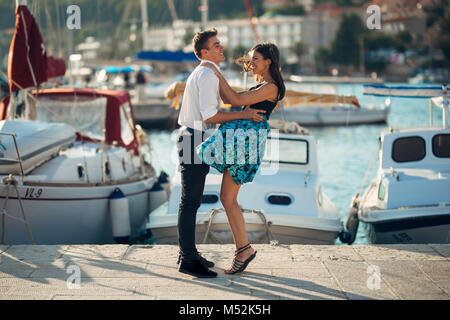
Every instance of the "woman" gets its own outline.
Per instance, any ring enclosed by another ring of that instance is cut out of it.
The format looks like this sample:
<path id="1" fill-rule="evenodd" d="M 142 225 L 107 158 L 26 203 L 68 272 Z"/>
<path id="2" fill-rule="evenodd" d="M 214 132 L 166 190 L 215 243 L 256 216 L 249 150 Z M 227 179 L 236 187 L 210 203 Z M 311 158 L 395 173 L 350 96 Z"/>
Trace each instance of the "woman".
<path id="1" fill-rule="evenodd" d="M 219 71 L 211 63 L 201 62 L 205 66 L 211 68 L 219 78 L 220 96 L 225 103 L 235 106 L 265 110 L 263 114 L 264 121 L 258 122 L 250 120 L 237 120 L 223 123 L 213 135 L 199 146 L 196 151 L 202 161 L 215 168 L 223 174 L 220 199 L 225 209 L 236 247 L 235 256 L 231 267 L 224 272 L 228 274 L 242 272 L 256 255 L 256 251 L 250 246 L 245 227 L 245 222 L 237 200 L 238 193 L 241 185 L 252 181 L 259 167 L 264 150 L 266 138 L 270 130 L 267 120 L 278 102 L 284 97 L 285 91 L 284 83 L 280 72 L 278 47 L 271 43 L 263 43 L 255 46 L 249 51 L 250 61 L 250 68 L 257 79 L 258 85 L 245 92 L 237 92 L 233 90 Z M 230 141 L 230 132 L 234 133 Z M 258 140 L 256 146 L 252 141 Z M 245 151 L 241 148 L 245 145 Z"/>

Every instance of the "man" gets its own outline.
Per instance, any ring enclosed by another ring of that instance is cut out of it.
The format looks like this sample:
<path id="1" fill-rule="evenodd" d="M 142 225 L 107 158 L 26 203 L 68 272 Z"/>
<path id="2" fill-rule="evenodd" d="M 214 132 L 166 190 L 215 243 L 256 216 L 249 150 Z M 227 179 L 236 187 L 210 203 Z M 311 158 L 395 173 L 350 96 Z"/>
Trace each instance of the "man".
<path id="1" fill-rule="evenodd" d="M 136 85 L 137 101 L 140 102 L 144 102 L 145 100 L 145 95 L 146 79 L 142 69 L 139 69 L 139 70 L 136 76 Z"/>
<path id="2" fill-rule="evenodd" d="M 214 266 L 213 262 L 208 261 L 199 254 L 195 245 L 195 237 L 196 215 L 201 203 L 206 177 L 209 171 L 209 166 L 201 162 L 195 153 L 195 148 L 203 141 L 205 131 L 214 124 L 240 119 L 249 119 L 260 122 L 264 118 L 257 112 L 265 112 L 260 110 L 247 108 L 244 112 L 223 112 L 219 110 L 220 103 L 219 80 L 211 69 L 199 65 L 193 71 L 187 80 L 182 105 L 180 111 L 178 122 L 181 127 L 177 143 L 180 161 L 181 183 L 181 198 L 178 215 L 178 232 L 180 251 L 179 261 L 180 266 L 178 271 L 199 277 L 216 277 L 217 273 L 208 269 Z M 207 61 L 214 64 L 220 72 L 219 64 L 225 60 L 223 53 L 224 49 L 217 37 L 217 32 L 214 28 L 196 34 L 193 39 L 194 53 L 200 61 Z"/>

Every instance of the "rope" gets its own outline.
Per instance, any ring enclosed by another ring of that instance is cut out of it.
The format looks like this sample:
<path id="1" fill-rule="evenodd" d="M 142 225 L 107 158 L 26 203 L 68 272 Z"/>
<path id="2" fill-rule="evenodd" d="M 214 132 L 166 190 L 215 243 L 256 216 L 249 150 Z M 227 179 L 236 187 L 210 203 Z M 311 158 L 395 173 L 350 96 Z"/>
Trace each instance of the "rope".
<path id="1" fill-rule="evenodd" d="M 38 86 L 36 78 L 34 72 L 31 62 L 29 58 L 30 48 L 28 42 L 28 38 L 27 27 L 24 16 L 23 17 L 23 12 L 21 12 L 22 19 L 24 27 L 25 43 L 26 43 L 27 53 L 27 62 L 30 69 L 31 74 L 33 79 L 33 83 L 34 83 L 36 87 Z"/>
<path id="2" fill-rule="evenodd" d="M 222 208 L 218 209 L 211 209 L 208 224 L 202 243 L 206 243 L 208 236 L 210 236 L 214 238 L 218 243 L 222 243 L 221 240 L 214 236 L 214 235 L 211 231 L 211 227 L 213 223 L 213 221 L 216 215 L 221 212 L 225 212 L 226 211 Z M 255 214 L 260 218 L 266 230 L 266 234 L 269 244 L 273 239 L 273 235 L 271 232 L 269 224 L 268 224 L 264 214 L 262 210 L 248 209 L 244 209 L 243 208 L 242 213 L 247 212 Z"/>
<path id="3" fill-rule="evenodd" d="M 0 244 L 4 244 L 5 230 L 5 217 L 7 216 L 14 219 L 24 223 L 26 225 L 27 231 L 31 240 L 32 244 L 35 245 L 35 242 L 32 234 L 31 229 L 24 210 L 22 200 L 20 196 L 20 193 L 17 186 L 17 181 L 11 174 L 3 179 L 2 180 L 3 184 L 7 185 L 5 202 L 4 202 L 2 210 L 2 229 L 1 242 Z M 17 218 L 7 214 L 7 208 L 9 197 L 9 191 L 12 184 L 15 188 L 20 208 L 22 213 L 23 219 Z"/>
<path id="4" fill-rule="evenodd" d="M 378 152 L 378 148 L 377 148 L 372 156 L 367 169 L 364 176 L 362 183 L 358 192 L 358 196 L 360 195 L 365 184 L 365 182 L 367 178 L 369 172 L 372 166 L 374 160 Z"/>

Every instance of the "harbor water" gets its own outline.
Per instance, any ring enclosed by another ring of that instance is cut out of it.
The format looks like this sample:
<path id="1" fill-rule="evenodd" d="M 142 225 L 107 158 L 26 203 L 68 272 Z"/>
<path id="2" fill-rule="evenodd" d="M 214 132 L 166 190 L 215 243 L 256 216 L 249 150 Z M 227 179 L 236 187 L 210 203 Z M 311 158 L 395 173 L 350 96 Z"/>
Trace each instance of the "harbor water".
<path id="1" fill-rule="evenodd" d="M 396 128 L 429 126 L 429 100 L 421 98 L 391 98 L 391 107 L 387 124 L 375 125 L 342 126 L 324 127 L 313 127 L 309 128 L 317 140 L 320 181 L 324 192 L 336 206 L 339 211 L 345 226 L 352 199 L 358 192 L 363 192 L 370 182 L 375 176 L 377 167 L 379 136 L 381 131 L 389 127 Z M 163 170 L 172 176 L 175 170 L 176 163 L 175 132 L 160 130 L 149 130 L 152 147 L 152 160 L 156 170 Z M 362 85 L 352 84 L 339 84 L 336 88 L 338 94 L 348 94 L 355 95 L 359 100 L 362 107 L 372 104 L 378 106 L 385 101 L 387 97 L 378 97 L 366 96 L 362 94 Z M 368 244 L 361 224 L 354 244 Z M 434 107 L 434 125 L 442 125 L 442 111 Z M 343 244 L 337 240 L 338 246 Z M 402 85 L 397 83 L 388 85 Z M 365 184 L 363 181 L 366 175 Z"/>

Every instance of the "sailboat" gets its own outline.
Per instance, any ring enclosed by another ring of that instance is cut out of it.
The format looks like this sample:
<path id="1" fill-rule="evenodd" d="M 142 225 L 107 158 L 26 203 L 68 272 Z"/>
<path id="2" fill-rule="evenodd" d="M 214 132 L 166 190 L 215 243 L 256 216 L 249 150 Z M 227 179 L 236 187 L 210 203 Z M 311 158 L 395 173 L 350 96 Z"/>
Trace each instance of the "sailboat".
<path id="1" fill-rule="evenodd" d="M 47 80 L 47 57 L 38 26 L 26 5 L 19 5 L 16 9 L 16 29 L 11 46 L 8 69 L 11 93 L 10 101 L 3 101 L 0 113 L 0 172 L 1 244 L 85 244 L 126 243 L 146 232 L 141 228 L 145 222 L 152 198 L 151 189 L 158 184 L 158 178 L 151 164 L 149 138 L 141 128 L 135 125 L 129 93 L 120 91 L 66 88 L 62 89 L 26 90 L 31 87 L 37 88 Z"/>
<path id="2" fill-rule="evenodd" d="M 361 108 L 356 96 L 311 93 L 288 90 L 285 98 L 283 102 L 284 110 L 282 115 L 280 112 L 274 112 L 273 119 L 280 119 L 285 118 L 298 123 L 303 126 L 319 126 L 342 125 L 354 125 L 367 124 L 386 123 L 390 108 L 390 99 L 386 99 L 385 103 L 378 107 L 371 105 Z"/>

